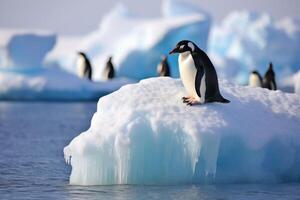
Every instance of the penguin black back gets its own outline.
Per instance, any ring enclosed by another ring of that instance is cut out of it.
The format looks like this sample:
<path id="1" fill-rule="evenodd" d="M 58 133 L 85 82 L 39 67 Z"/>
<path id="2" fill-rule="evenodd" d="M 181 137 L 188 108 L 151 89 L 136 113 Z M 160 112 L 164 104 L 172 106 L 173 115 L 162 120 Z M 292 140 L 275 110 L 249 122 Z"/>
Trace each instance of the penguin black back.
<path id="1" fill-rule="evenodd" d="M 196 47 L 194 51 L 193 53 L 192 51 L 192 56 L 194 60 L 196 66 L 201 66 L 204 68 L 204 72 L 206 77 L 206 91 L 205 95 L 207 98 L 206 97 L 206 102 L 214 102 L 229 103 L 230 101 L 224 98 L 221 94 L 219 88 L 217 74 L 214 66 L 209 58 L 206 53 L 195 45 Z"/>
<path id="2" fill-rule="evenodd" d="M 271 90 L 276 90 L 277 88 L 275 78 L 275 72 L 273 70 L 273 64 L 271 63 L 270 62 L 269 67 L 266 73 L 265 74 L 263 81 L 263 87 L 268 89 Z"/>
<path id="3" fill-rule="evenodd" d="M 158 66 L 157 65 L 157 70 L 158 76 L 170 76 L 170 69 L 167 59 L 168 58 L 164 55 L 163 54 L 162 59 Z"/>
<path id="4" fill-rule="evenodd" d="M 115 72 L 114 67 L 112 61 L 112 57 L 110 56 L 106 64 L 105 68 L 103 72 L 103 79 L 107 80 L 110 79 L 114 78 L 115 76 Z"/>

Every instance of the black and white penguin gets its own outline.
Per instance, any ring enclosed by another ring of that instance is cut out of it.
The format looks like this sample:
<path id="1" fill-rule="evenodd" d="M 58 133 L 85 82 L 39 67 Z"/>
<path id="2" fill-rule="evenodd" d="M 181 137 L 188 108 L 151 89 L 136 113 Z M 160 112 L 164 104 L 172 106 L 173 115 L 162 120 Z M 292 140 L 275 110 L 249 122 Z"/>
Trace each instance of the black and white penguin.
<path id="1" fill-rule="evenodd" d="M 219 90 L 218 80 L 216 71 L 212 63 L 206 53 L 200 49 L 197 45 L 192 42 L 187 40 L 184 40 L 179 42 L 176 46 L 169 54 L 179 53 L 179 57 L 178 59 L 180 75 L 183 84 L 189 95 L 188 97 L 182 97 L 184 103 L 187 103 L 187 105 L 202 104 L 208 102 L 214 102 L 229 103 L 230 101 L 222 97 Z"/>
<path id="2" fill-rule="evenodd" d="M 158 64 L 157 69 L 158 76 L 170 76 L 170 69 L 167 59 L 168 58 L 164 55 L 163 54 L 161 62 Z"/>
<path id="3" fill-rule="evenodd" d="M 260 74 L 255 70 L 253 71 L 252 71 L 249 77 L 249 86 L 256 87 L 262 87 L 262 78 Z"/>
<path id="4" fill-rule="evenodd" d="M 105 80 L 107 80 L 111 79 L 115 77 L 115 72 L 114 67 L 112 61 L 112 57 L 111 55 L 108 59 L 108 60 L 102 74 L 102 78 Z"/>
<path id="5" fill-rule="evenodd" d="M 77 73 L 80 78 L 86 78 L 90 80 L 92 80 L 92 67 L 90 62 L 88 58 L 85 53 L 81 52 L 78 52 L 79 58 L 78 56 L 77 65 Z"/>
<path id="6" fill-rule="evenodd" d="M 263 81 L 263 87 L 268 89 L 271 90 L 276 90 L 277 88 L 275 78 L 275 74 L 273 70 L 273 64 L 271 63 L 270 62 L 269 67 L 266 73 L 265 74 Z"/>

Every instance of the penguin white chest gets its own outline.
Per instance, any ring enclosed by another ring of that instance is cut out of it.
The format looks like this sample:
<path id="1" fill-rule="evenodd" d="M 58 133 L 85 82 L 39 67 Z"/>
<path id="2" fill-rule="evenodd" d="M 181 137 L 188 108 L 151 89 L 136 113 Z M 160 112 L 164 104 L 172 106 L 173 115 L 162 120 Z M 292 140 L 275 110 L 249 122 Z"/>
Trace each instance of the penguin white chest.
<path id="1" fill-rule="evenodd" d="M 159 63 L 157 66 L 157 73 L 160 74 L 163 69 L 162 63 Z"/>
<path id="2" fill-rule="evenodd" d="M 185 88 L 190 96 L 194 97 L 196 100 L 200 101 L 200 97 L 197 94 L 195 87 L 195 80 L 197 72 L 193 58 L 189 51 L 184 53 L 180 53 L 179 56 L 178 60 L 179 64 L 180 77 L 182 81 Z"/>
<path id="3" fill-rule="evenodd" d="M 259 77 L 257 77 L 259 76 L 255 74 L 251 74 L 249 78 L 249 85 L 253 87 L 262 87 L 262 83 Z"/>
<path id="4" fill-rule="evenodd" d="M 77 70 L 77 75 L 82 78 L 84 77 L 84 74 L 86 66 L 84 65 L 86 65 L 85 62 L 85 58 L 82 57 L 84 56 L 79 56 L 79 57 L 76 64 Z"/>
<path id="5" fill-rule="evenodd" d="M 106 66 L 103 70 L 102 75 L 102 80 L 108 81 L 107 80 L 109 79 L 108 75 L 109 77 L 109 70 Z"/>

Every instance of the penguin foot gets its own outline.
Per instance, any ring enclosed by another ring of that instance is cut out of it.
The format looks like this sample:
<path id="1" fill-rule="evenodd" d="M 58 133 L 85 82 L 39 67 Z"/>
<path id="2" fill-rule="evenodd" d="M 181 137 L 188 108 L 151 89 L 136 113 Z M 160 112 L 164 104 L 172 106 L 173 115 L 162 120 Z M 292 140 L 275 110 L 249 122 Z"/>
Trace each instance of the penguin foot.
<path id="1" fill-rule="evenodd" d="M 183 104 L 184 103 L 186 103 L 195 98 L 189 96 L 187 97 L 182 97 Z"/>
<path id="2" fill-rule="evenodd" d="M 194 97 L 183 97 L 182 100 L 183 98 L 183 103 L 185 103 L 189 106 L 196 105 L 200 104 L 199 100 L 198 102 Z"/>
<path id="3" fill-rule="evenodd" d="M 193 101 L 191 101 L 187 103 L 188 106 L 199 105 L 201 105 L 201 103 L 195 100 Z"/>
<path id="4" fill-rule="evenodd" d="M 188 99 L 190 97 L 182 97 L 183 102 L 184 101 Z"/>

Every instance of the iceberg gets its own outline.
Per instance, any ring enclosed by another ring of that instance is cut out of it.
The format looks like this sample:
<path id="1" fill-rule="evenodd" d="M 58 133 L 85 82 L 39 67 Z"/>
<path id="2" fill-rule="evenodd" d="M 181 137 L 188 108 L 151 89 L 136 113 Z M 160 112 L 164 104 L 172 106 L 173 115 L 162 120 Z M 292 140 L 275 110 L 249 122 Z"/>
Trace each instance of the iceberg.
<path id="1" fill-rule="evenodd" d="M 39 31 L 37 30 L 33 32 L 26 30 L 11 30 L 1 29 L 0 34 L 2 38 L 2 42 L 0 43 L 0 47 L 1 51 L 0 52 L 1 56 L 0 61 L 0 67 L 7 67 L 30 68 L 34 68 L 41 67 L 45 58 L 47 53 L 52 50 L 56 42 L 56 35 L 54 34 L 43 31 Z"/>
<path id="2" fill-rule="evenodd" d="M 82 41 L 83 36 L 58 35 L 56 44 L 51 52 L 48 53 L 45 59 L 45 64 L 49 66 L 58 66 L 65 70 L 66 71 L 75 75 L 77 72 L 76 64 L 78 57 L 78 53 L 80 50 L 80 45 Z"/>
<path id="3" fill-rule="evenodd" d="M 11 69 L 7 70 L 0 69 L 0 100 L 30 100 L 61 101 L 96 100 L 100 97 L 108 94 L 118 89 L 122 86 L 129 83 L 134 83 L 128 79 L 120 78 L 105 82 L 93 82 L 83 79 L 81 79 L 58 68 L 52 68 L 41 68 L 33 70 L 19 71 L 17 67 L 16 71 Z"/>
<path id="4" fill-rule="evenodd" d="M 143 80 L 136 84 L 131 84 L 124 86 L 117 91 L 99 99 L 96 112 L 92 118 L 90 128 L 73 139 L 64 149 L 64 155 L 66 160 L 72 167 L 70 178 L 70 184 L 75 185 L 144 184 L 173 184 L 202 183 L 268 182 L 300 181 L 300 96 L 279 91 L 271 91 L 261 88 L 256 88 L 235 85 L 220 79 L 220 89 L 223 95 L 232 102 L 228 104 L 211 103 L 191 107 L 183 104 L 181 99 L 186 93 L 181 81 L 177 79 L 163 77 Z"/>
<path id="5" fill-rule="evenodd" d="M 167 54 L 170 50 L 179 40 L 186 39 L 193 40 L 201 49 L 206 49 L 208 35 L 210 27 L 211 21 L 210 17 L 205 13 L 196 11 L 193 6 L 177 6 L 178 14 L 169 12 L 174 9 L 174 4 L 180 1 L 167 0 L 163 2 L 162 16 L 150 18 L 139 17 L 130 12 L 124 4 L 118 4 L 109 12 L 104 16 L 97 30 L 82 38 L 80 43 L 76 49 L 87 53 L 94 67 L 95 76 L 95 80 L 101 80 L 101 75 L 108 57 L 113 55 L 113 62 L 116 67 L 116 73 L 118 77 L 126 77 L 138 80 L 148 77 L 157 76 L 156 71 L 156 67 L 160 60 L 162 54 Z M 75 64 L 73 49 L 73 54 L 69 55 L 66 63 L 66 56 L 50 56 L 52 60 L 56 60 L 62 66 L 70 70 L 73 62 Z M 172 76 L 179 77 L 177 59 L 173 58 L 169 58 L 169 62 L 171 66 L 171 72 Z M 184 11 L 179 13 L 179 9 Z"/>
<path id="6" fill-rule="evenodd" d="M 235 11 L 228 15 L 221 23 L 213 27 L 209 36 L 208 47 L 209 54 L 213 56 L 221 65 L 217 66 L 224 77 L 232 79 L 237 83 L 246 84 L 248 80 L 249 74 L 252 70 L 257 70 L 263 75 L 267 69 L 269 62 L 273 62 L 278 81 L 282 80 L 299 70 L 300 62 L 299 56 L 300 52 L 300 22 L 299 18 L 285 18 L 278 20 L 273 20 L 267 13 L 255 13 L 247 11 Z"/>

